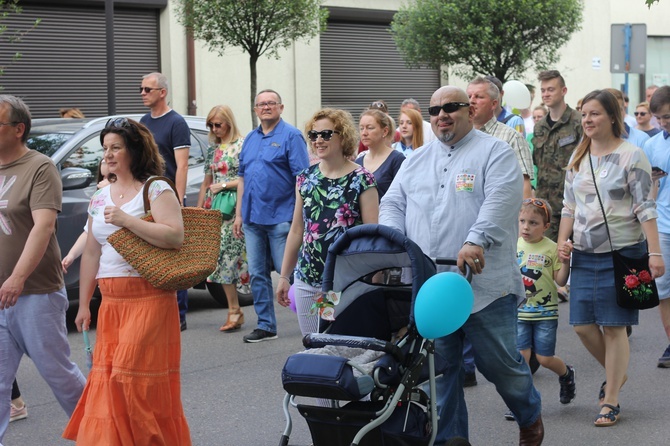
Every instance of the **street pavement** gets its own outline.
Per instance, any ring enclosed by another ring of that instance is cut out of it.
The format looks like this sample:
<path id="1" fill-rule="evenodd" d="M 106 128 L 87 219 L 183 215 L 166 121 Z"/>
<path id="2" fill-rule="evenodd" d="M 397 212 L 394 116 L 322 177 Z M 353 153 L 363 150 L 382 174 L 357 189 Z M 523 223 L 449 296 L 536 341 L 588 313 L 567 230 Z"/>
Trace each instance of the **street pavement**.
<path id="1" fill-rule="evenodd" d="M 284 425 L 282 402 L 281 370 L 287 357 L 301 349 L 301 337 L 295 314 L 278 306 L 279 339 L 255 344 L 244 344 L 241 338 L 255 327 L 256 318 L 252 307 L 245 307 L 246 323 L 239 332 L 228 334 L 220 333 L 217 328 L 225 321 L 226 311 L 213 301 L 205 290 L 189 290 L 188 330 L 182 335 L 182 398 L 194 445 L 231 446 L 273 446 L 278 444 Z M 614 427 L 596 428 L 592 423 L 598 411 L 597 394 L 605 373 L 585 350 L 567 322 L 569 303 L 559 305 L 560 317 L 557 354 L 576 368 L 577 397 L 570 405 L 560 405 L 557 376 L 543 368 L 535 374 L 535 383 L 543 398 L 543 418 L 546 430 L 545 445 L 670 445 L 670 369 L 658 369 L 655 362 L 667 345 L 657 309 L 643 311 L 631 337 L 631 364 L 628 372 L 629 378 L 622 391 L 620 402 L 622 410 L 619 423 Z M 11 424 L 3 442 L 5 446 L 32 446 L 73 444 L 59 437 L 68 419 L 30 360 L 24 357 L 18 375 L 18 380 L 29 409 L 29 418 Z M 470 416 L 470 440 L 473 445 L 518 445 L 518 430 L 516 423 L 504 420 L 506 408 L 493 386 L 478 374 L 479 386 L 465 389 Z M 292 410 L 294 426 L 290 444 L 294 446 L 307 446 L 312 442 L 303 417 Z M 86 374 L 82 335 L 76 332 L 70 323 L 70 340 L 73 358 Z M 69 313 L 70 322 L 77 308 L 74 304 Z"/>

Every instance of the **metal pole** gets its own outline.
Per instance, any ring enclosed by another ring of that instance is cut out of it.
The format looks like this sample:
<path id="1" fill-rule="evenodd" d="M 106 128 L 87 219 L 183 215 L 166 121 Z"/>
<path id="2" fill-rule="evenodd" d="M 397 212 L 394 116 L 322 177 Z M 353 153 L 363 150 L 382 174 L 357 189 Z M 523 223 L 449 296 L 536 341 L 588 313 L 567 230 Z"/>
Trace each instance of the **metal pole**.
<path id="1" fill-rule="evenodd" d="M 105 0 L 105 13 L 106 35 L 106 51 L 107 73 L 107 85 L 108 107 L 108 114 L 113 115 L 117 113 L 116 108 L 115 56 L 114 35 L 114 0 Z"/>
<path id="2" fill-rule="evenodd" d="M 630 61 L 630 52 L 632 32 L 632 28 L 630 23 L 626 23 L 624 27 L 624 41 L 625 63 L 625 73 L 624 94 L 628 96 L 629 83 Z"/>

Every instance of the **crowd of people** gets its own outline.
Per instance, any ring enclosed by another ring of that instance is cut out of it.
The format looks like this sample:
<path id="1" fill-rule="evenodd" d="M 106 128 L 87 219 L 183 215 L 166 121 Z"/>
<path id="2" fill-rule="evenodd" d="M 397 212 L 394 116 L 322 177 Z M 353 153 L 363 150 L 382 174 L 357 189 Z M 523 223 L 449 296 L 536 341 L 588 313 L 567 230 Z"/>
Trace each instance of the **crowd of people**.
<path id="1" fill-rule="evenodd" d="M 626 381 L 630 353 L 626 328 L 638 324 L 638 311 L 616 306 L 611 250 L 618 249 L 633 257 L 649 256 L 650 275 L 657 281 L 664 332 L 670 340 L 670 281 L 663 262 L 670 254 L 670 192 L 665 181 L 670 168 L 670 86 L 648 88 L 648 99 L 635 107 L 634 118 L 627 115 L 626 98 L 619 90 L 606 88 L 585 94 L 575 110 L 566 104 L 566 81 L 556 69 L 538 73 L 542 105 L 517 111 L 505 109 L 503 83 L 491 76 L 474 78 L 465 89 L 443 85 L 431 96 L 426 123 L 417 100 L 405 99 L 395 122 L 383 100 L 376 100 L 355 119 L 348 111 L 326 108 L 316 111 L 301 131 L 281 118 L 284 107 L 280 93 L 269 89 L 258 92 L 253 108 L 261 124 L 243 137 L 230 106 L 215 106 L 206 117 L 210 140 L 202 185 L 195 206 L 210 208 L 218 194 L 237 193 L 233 216 L 222 221 L 219 264 L 207 279 L 208 289 L 228 301 L 228 317 L 219 330 L 228 333 L 241 329 L 246 320 L 237 296 L 237 284 L 250 284 L 258 323 L 243 339 L 246 344 L 278 339 L 274 297 L 281 306 L 294 305 L 302 334 L 319 331 L 319 318 L 312 305 L 320 293 L 327 248 L 352 226 L 376 222 L 404 232 L 430 257 L 457 257 L 459 269 L 470 268 L 475 299 L 471 316 L 457 332 L 436 340 L 436 350 L 450 364 L 437 382 L 439 420 L 436 445 L 468 436 L 468 419 L 463 386 L 476 385 L 475 368 L 492 383 L 510 410 L 505 416 L 519 424 L 519 445 L 541 445 L 544 435 L 542 402 L 529 366 L 533 358 L 558 375 L 560 404 L 571 404 L 577 392 L 575 368 L 555 355 L 559 301 L 569 301 L 569 320 L 580 340 L 605 371 L 594 426 L 614 426 L 622 411 L 618 393 Z M 184 235 L 180 206 L 184 206 L 190 139 L 185 119 L 167 105 L 168 79 L 160 73 L 150 73 L 141 80 L 140 95 L 149 112 L 139 122 L 124 118 L 110 119 L 99 137 L 103 150 L 97 189 L 90 202 L 86 227 L 73 249 L 62 258 L 55 237 L 56 216 L 62 205 L 58 173 L 48 158 L 26 148 L 31 120 L 27 105 L 14 96 L 0 95 L 0 190 L 11 209 L 0 230 L 3 252 L 0 256 L 0 347 L 8 359 L 0 362 L 0 417 L 0 442 L 10 422 L 28 417 L 15 377 L 22 355 L 30 355 L 70 419 L 62 436 L 82 444 L 192 444 L 181 401 L 180 378 L 180 331 L 186 330 L 187 291 L 163 291 L 148 284 L 105 239 L 119 228 L 127 228 L 149 243 L 162 248 L 180 248 Z M 71 360 L 64 317 L 67 304 L 62 274 L 82 255 L 77 330 L 87 331 L 91 323 L 90 300 L 97 285 L 102 292 L 93 365 L 87 379 Z M 144 188 L 149 196 L 154 223 L 142 221 Z M 656 365 L 670 369 L 670 345 Z M 163 180 L 146 181 L 161 174 L 174 181 L 175 191 Z M 278 286 L 273 294 L 272 271 L 279 272 Z"/>

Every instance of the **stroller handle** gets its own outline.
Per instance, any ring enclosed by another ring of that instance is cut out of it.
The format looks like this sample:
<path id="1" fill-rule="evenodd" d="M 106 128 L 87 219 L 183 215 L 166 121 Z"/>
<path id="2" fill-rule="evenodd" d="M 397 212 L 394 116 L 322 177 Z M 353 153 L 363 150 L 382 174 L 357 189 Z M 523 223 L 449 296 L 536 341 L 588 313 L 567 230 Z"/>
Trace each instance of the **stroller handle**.
<path id="1" fill-rule="evenodd" d="M 368 350 L 372 350 L 391 354 L 397 361 L 403 361 L 404 355 L 398 346 L 390 342 L 374 338 L 366 337 L 360 337 L 344 335 L 332 335 L 324 333 L 309 333 L 303 337 L 303 344 L 307 349 L 324 347 L 329 345 L 342 346 L 353 348 L 362 348 Z"/>
<path id="2" fill-rule="evenodd" d="M 444 265 L 457 266 L 457 259 L 449 258 L 436 258 L 432 260 L 438 265 Z M 468 282 L 472 282 L 472 271 L 469 265 L 465 262 L 465 269 L 466 271 L 464 275 Z"/>

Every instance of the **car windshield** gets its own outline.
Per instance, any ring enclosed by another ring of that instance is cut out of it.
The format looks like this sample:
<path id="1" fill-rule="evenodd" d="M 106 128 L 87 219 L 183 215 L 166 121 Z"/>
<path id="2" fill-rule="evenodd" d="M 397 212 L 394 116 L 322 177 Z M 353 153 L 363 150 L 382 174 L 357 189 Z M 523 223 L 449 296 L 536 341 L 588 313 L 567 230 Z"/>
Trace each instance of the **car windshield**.
<path id="1" fill-rule="evenodd" d="M 62 133 L 45 133 L 31 132 L 31 134 L 27 141 L 27 146 L 31 149 L 38 151 L 43 154 L 50 157 L 69 139 L 72 137 L 72 134 Z"/>

